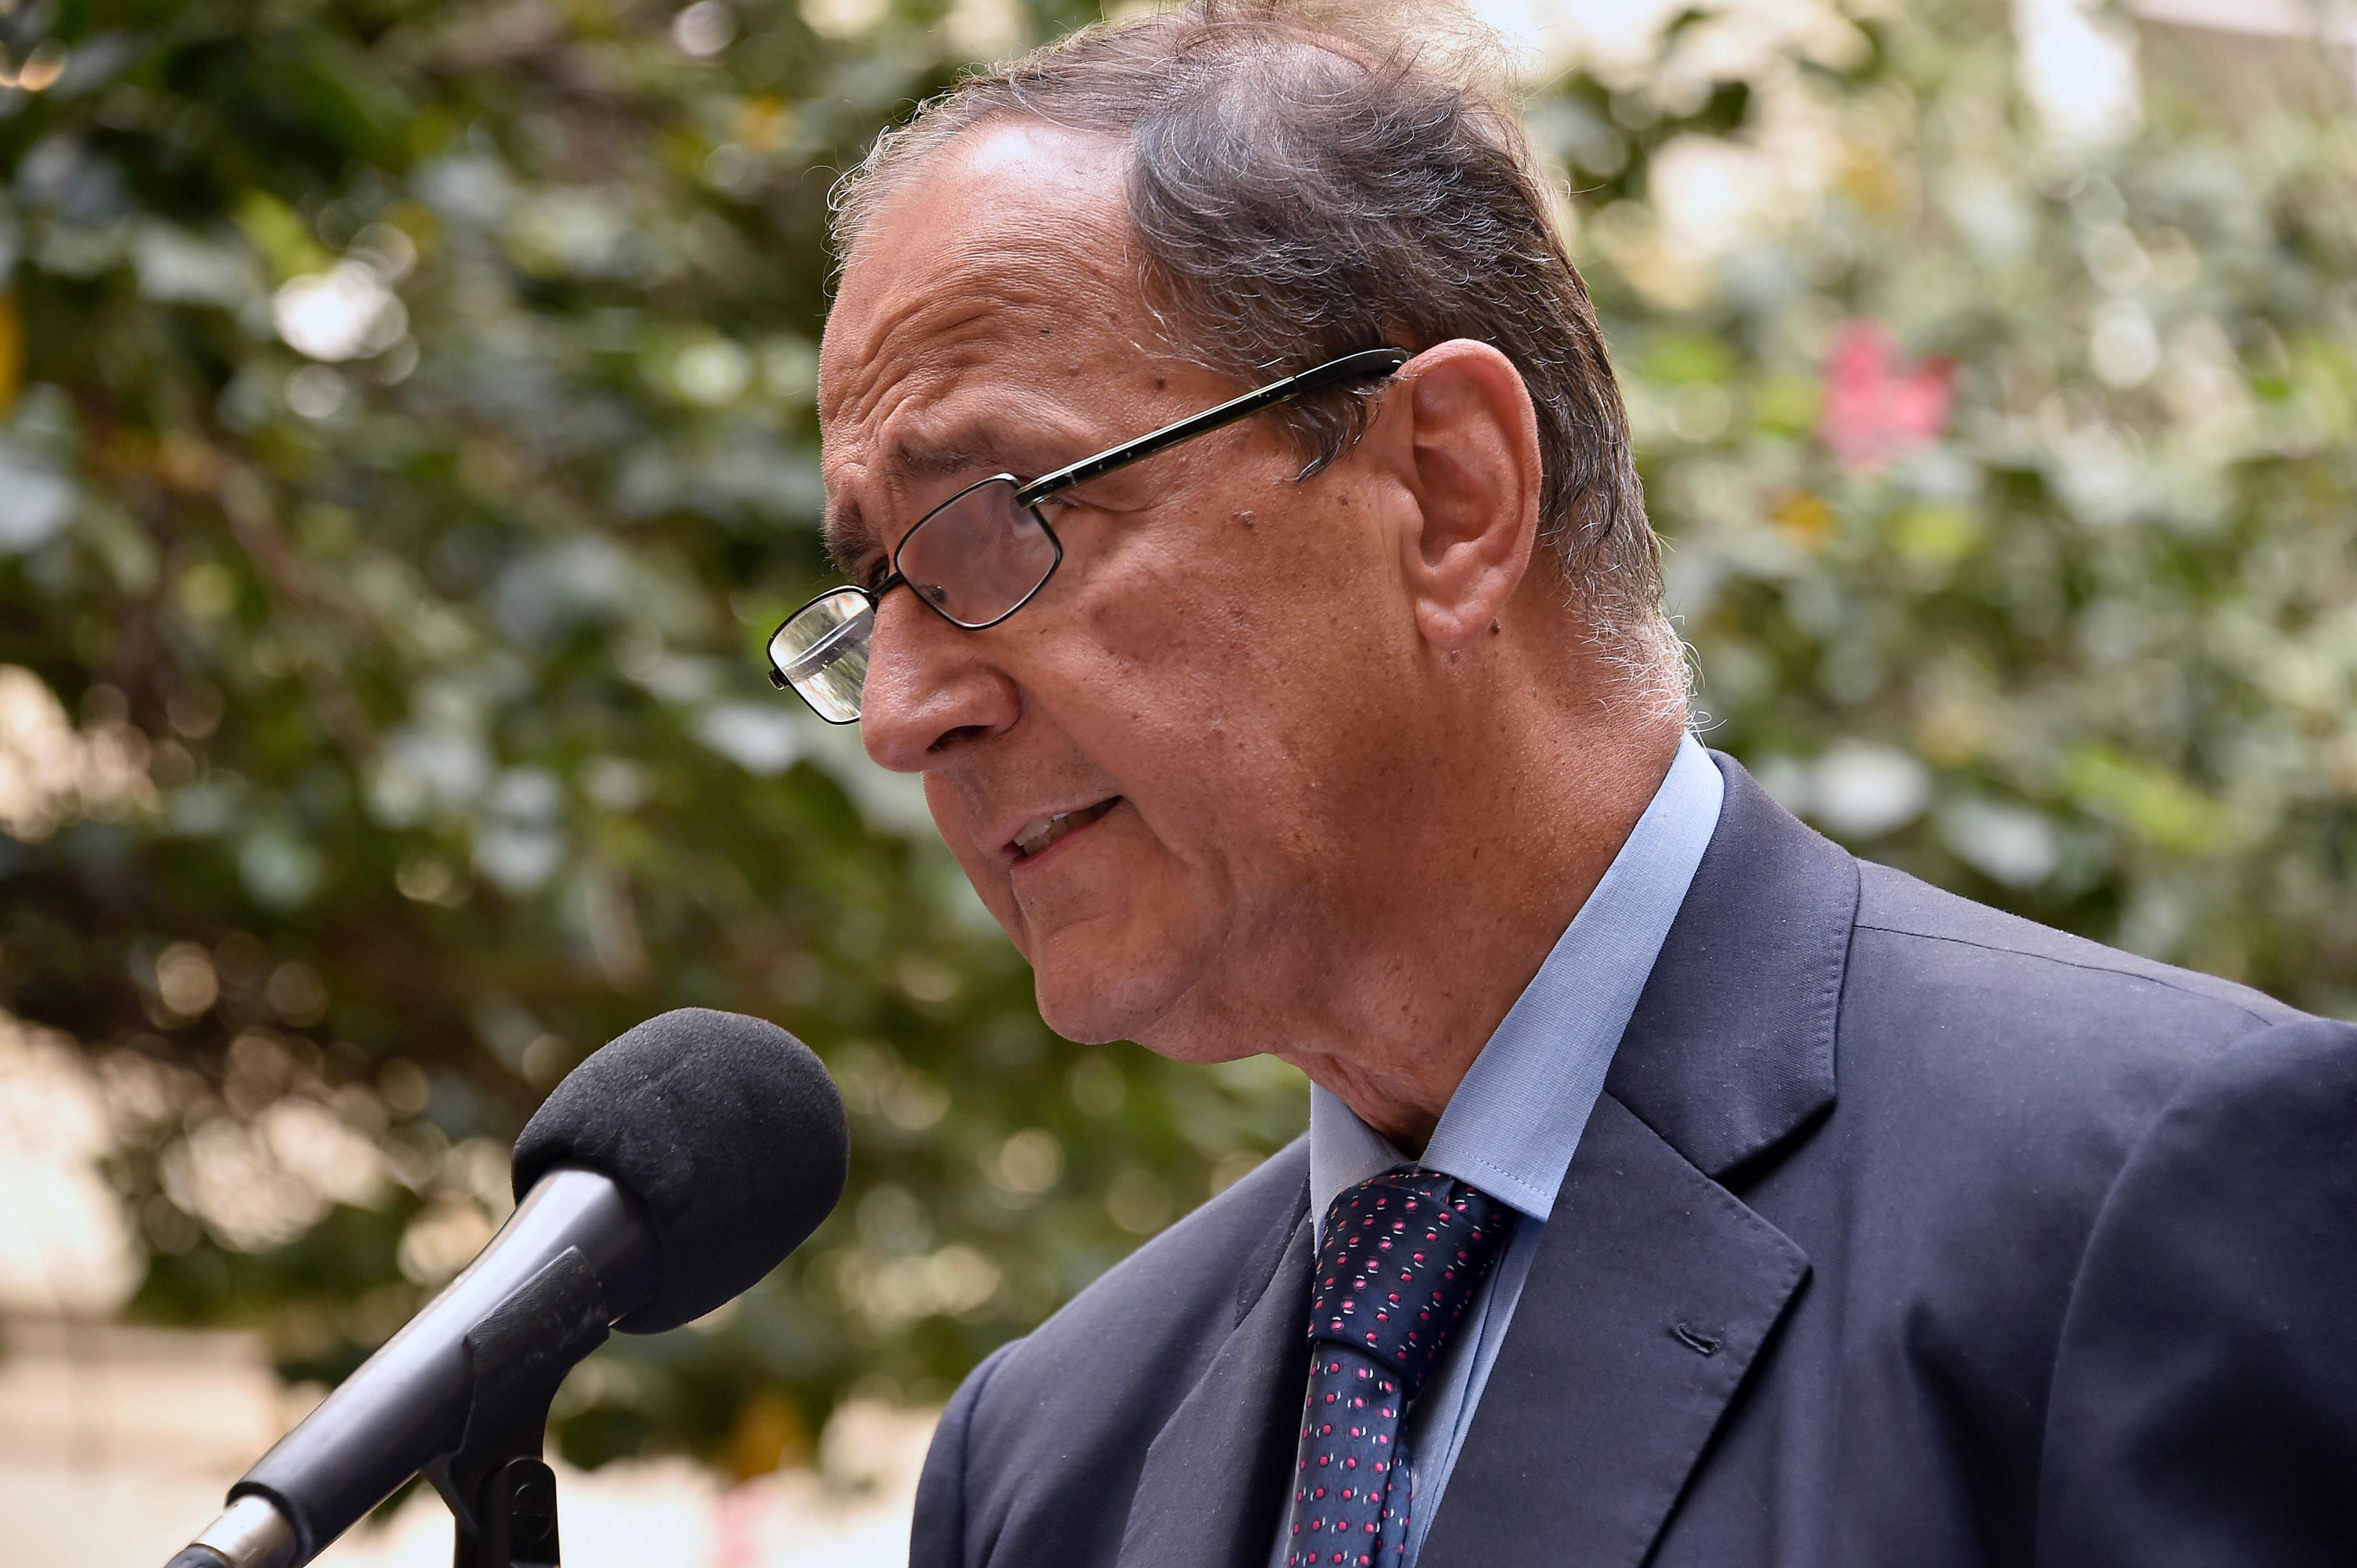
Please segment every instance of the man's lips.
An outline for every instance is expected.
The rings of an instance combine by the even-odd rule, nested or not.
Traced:
[[[1037,861],[1066,838],[1100,820],[1122,800],[1123,797],[1112,796],[1082,808],[1038,815],[1023,824],[1004,847],[1004,852],[1011,855],[1014,865],[1022,865]]]

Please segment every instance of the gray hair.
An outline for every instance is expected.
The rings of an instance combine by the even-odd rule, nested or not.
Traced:
[[[1189,360],[1242,382],[1270,379],[1353,350],[1392,344],[1415,351],[1458,337],[1488,341],[1516,364],[1534,402],[1544,468],[1541,532],[1599,653],[1650,698],[1684,706],[1683,651],[1663,612],[1660,555],[1631,456],[1627,419],[1591,304],[1554,220],[1549,196],[1508,91],[1473,85],[1463,51],[1372,31],[1366,7],[1320,20],[1297,5],[1199,0],[1186,8],[1085,27],[1011,64],[962,80],[883,138],[835,190],[835,251],[847,262],[876,209],[931,155],[983,123],[1018,116],[1116,140],[1126,145],[1125,197],[1148,300]],[[1279,411],[1315,471],[1344,450],[1366,418],[1362,400],[1347,394],[1306,400]]]

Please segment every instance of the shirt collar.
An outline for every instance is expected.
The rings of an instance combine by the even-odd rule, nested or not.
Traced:
[[[1705,747],[1688,734],[1653,798],[1598,883],[1478,1057],[1448,1103],[1419,1165],[1463,1180],[1537,1221],[1546,1220],[1621,1036],[1713,832],[1721,809],[1725,782]],[[1358,1118],[1340,1098],[1313,1084],[1309,1133],[1311,1201],[1319,1219],[1342,1190],[1408,1160],[1385,1139]]]

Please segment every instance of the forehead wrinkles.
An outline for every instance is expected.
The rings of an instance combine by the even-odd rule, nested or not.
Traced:
[[[1113,360],[1135,361],[1141,351],[1125,323],[1147,321],[1139,290],[1122,286],[1126,242],[1103,241],[1102,225],[1082,213],[1017,211],[987,233],[953,232],[914,244],[879,244],[866,263],[856,251],[823,344],[819,401],[823,472],[829,492],[828,532],[841,555],[879,542],[896,475],[892,442],[968,381],[980,381],[1011,404],[1021,392],[1066,388]],[[902,237],[870,229],[877,240]]]
[[[1072,340],[1070,295],[1057,300],[1045,289],[984,301],[944,291],[906,298],[867,334],[877,350],[856,360],[831,396],[821,396],[822,469],[830,495],[828,532],[842,554],[876,537],[899,475],[895,445],[971,378],[1000,372],[1009,394],[1034,378],[1027,372],[1077,371],[1082,362],[1081,346]]]
[[[863,269],[856,252],[822,345],[819,413],[830,431],[868,425],[899,381],[927,381],[974,368],[996,357],[1069,359],[1072,354],[1112,346],[1112,339],[1091,343],[1128,318],[1141,326],[1151,324],[1139,289],[1123,288],[1112,269],[1089,256],[1121,258],[1122,248],[1103,245],[1092,224],[1068,224],[1053,237],[1012,231],[958,237],[946,244],[880,259]]]

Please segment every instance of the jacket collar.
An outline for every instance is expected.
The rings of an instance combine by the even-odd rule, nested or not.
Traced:
[[[1720,820],[1615,1056],[1605,1089],[1702,1172],[1717,1178],[1783,1142],[1832,1103],[1835,1094],[1835,1024],[1860,885],[1855,859],[1784,811],[1733,758],[1713,753],[1727,783]]]

